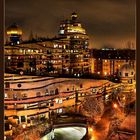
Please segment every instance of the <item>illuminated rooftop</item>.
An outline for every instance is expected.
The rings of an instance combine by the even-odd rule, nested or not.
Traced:
[[[13,24],[7,28],[7,35],[22,35],[22,31],[20,27],[18,25],[14,23],[15,24]]]

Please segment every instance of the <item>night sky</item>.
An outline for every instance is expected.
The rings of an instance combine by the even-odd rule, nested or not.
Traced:
[[[90,47],[96,48],[100,48],[106,45],[110,45],[117,48],[126,47],[128,41],[133,41],[135,44],[135,0],[5,0],[5,26],[6,28],[11,24],[15,22],[23,29],[23,39],[28,39],[31,31],[39,36],[52,37],[58,34],[59,26],[61,20],[69,18],[72,12],[76,12],[77,13],[82,24],[90,38]]]

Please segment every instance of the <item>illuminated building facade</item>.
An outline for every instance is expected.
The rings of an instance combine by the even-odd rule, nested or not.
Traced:
[[[130,65],[134,70],[135,72],[136,68],[135,51],[136,50],[124,49],[107,50],[105,49],[93,49],[91,54],[93,58],[92,65],[94,65],[94,67],[92,69],[92,73],[94,73],[98,74],[102,76],[107,76],[111,75],[118,74],[119,69],[120,71],[121,66],[127,63],[131,64]]]
[[[42,67],[42,60],[40,59],[44,58],[42,46],[42,49],[41,46],[40,46],[35,43],[31,43],[33,44],[22,44],[14,46],[5,46],[5,72],[19,73],[20,71],[24,71],[24,74],[33,73],[35,73],[37,69]]]
[[[49,75],[61,75],[59,74],[67,75],[71,75],[79,77],[85,74],[90,72],[90,68],[89,63],[90,53],[88,47],[89,43],[88,42],[88,37],[85,31],[86,30],[81,27],[81,23],[77,21],[77,16],[74,12],[71,16],[71,20],[66,20],[61,23],[60,26],[59,36],[55,38],[49,39],[45,41],[28,42],[14,45],[13,46],[9,45],[5,45],[5,58],[6,62],[5,64],[6,72],[9,72],[11,68],[12,69],[17,73],[22,70],[24,73],[28,74],[32,73],[37,74],[43,74],[43,72]]]
[[[86,33],[85,29],[83,28],[81,24],[78,20],[78,16],[76,13],[72,13],[71,18],[70,20],[66,20],[62,21],[60,25],[59,36],[66,39],[69,43],[64,50],[64,56],[62,57],[66,58],[65,62],[63,63],[67,64],[62,67],[66,67],[64,69],[64,73],[68,73],[77,76],[83,75],[85,73],[89,73],[90,71],[89,60],[90,56],[88,46],[89,45],[88,36]]]
[[[96,93],[92,92],[96,87],[96,91],[101,90],[103,85],[107,85],[113,83],[106,80],[102,80],[84,79],[79,80],[76,78],[62,78],[46,77],[17,75],[9,74],[5,74],[5,91],[4,95],[5,103],[5,110],[4,112],[5,116],[5,120],[9,120],[11,121],[19,124],[26,123],[29,125],[35,124],[37,123],[36,119],[39,118],[39,119],[44,118],[49,118],[49,114],[53,111],[59,114],[62,113],[68,112],[72,109],[71,107],[75,105],[76,91],[78,94],[78,99],[82,101],[86,96],[91,96],[95,94]]]

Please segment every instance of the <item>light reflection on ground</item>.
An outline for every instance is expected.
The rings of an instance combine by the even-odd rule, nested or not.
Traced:
[[[86,133],[86,128],[80,127],[68,127],[64,128],[58,128],[54,130],[55,140],[81,140]],[[45,135],[45,136],[40,139],[42,140],[51,140],[51,138],[50,134],[49,134]]]

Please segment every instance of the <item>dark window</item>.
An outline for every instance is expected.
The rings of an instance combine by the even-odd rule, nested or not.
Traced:
[[[21,116],[21,122],[26,122],[25,116]]]
[[[37,91],[36,96],[41,96],[41,94],[42,93],[38,92]]]
[[[10,129],[9,123],[5,123],[5,131],[11,130]]]
[[[17,87],[21,88],[19,87],[23,86],[21,84],[17,84]]]
[[[6,88],[10,88],[10,83],[8,82],[6,82],[5,85]]]
[[[13,119],[19,119],[19,117],[17,116],[13,116]]]
[[[125,73],[125,76],[128,77],[128,73]]]
[[[56,90],[55,88],[55,93],[56,95],[59,94],[58,87]]]
[[[30,123],[30,120],[28,118],[27,123]]]
[[[121,73],[120,71],[120,75],[121,77]]]
[[[54,90],[52,90],[51,89],[50,94],[54,94]]]
[[[8,121],[8,117],[7,116],[4,117],[6,121],[7,119]]]
[[[19,62],[17,65],[17,67],[24,67],[24,66],[23,62]]]
[[[131,72],[131,75],[133,75],[133,72]]]

